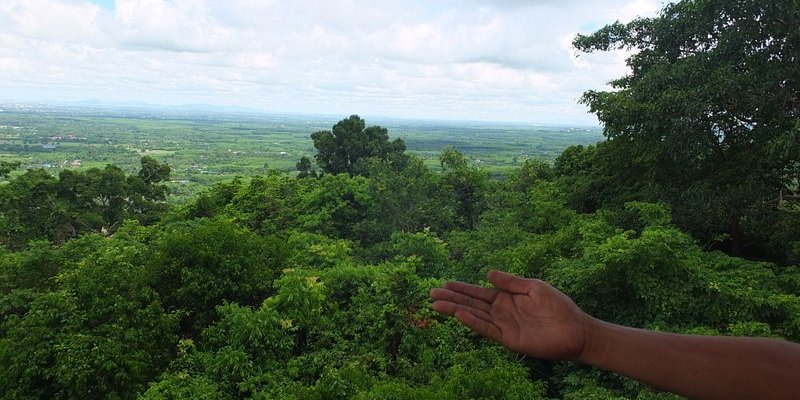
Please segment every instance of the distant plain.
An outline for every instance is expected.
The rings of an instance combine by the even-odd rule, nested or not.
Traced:
[[[316,131],[329,129],[339,120],[348,116],[305,115],[242,113],[210,110],[162,109],[151,107],[128,107],[0,104],[0,161],[21,161],[21,169],[44,168],[54,174],[64,168],[90,168],[114,164],[132,173],[137,169],[141,157],[146,155],[171,164],[173,201],[180,201],[207,185],[236,176],[248,176],[264,174],[271,170],[294,171],[297,160],[303,156],[313,157],[315,150],[310,135]],[[444,147],[452,146],[463,152],[474,162],[495,176],[500,176],[522,164],[526,159],[535,158],[551,161],[567,146],[575,144],[591,145],[602,139],[601,130],[597,127],[463,121],[432,121],[362,116],[369,125],[379,125],[388,129],[391,138],[402,138],[410,152],[417,155],[435,170],[439,167],[438,157]]]

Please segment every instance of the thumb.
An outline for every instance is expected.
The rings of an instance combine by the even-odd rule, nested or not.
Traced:
[[[496,270],[488,271],[487,277],[490,282],[497,288],[507,292],[524,294],[530,290],[530,285],[528,280],[520,277]]]

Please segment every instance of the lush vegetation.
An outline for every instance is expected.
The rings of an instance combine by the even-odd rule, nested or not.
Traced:
[[[112,108],[100,105],[0,105],[0,162],[21,162],[19,171],[41,168],[56,175],[63,169],[103,168],[111,163],[127,173],[134,173],[138,170],[140,157],[147,156],[172,166],[171,180],[165,183],[171,192],[170,203],[182,203],[209,185],[231,179],[236,176],[257,176],[272,171],[294,172],[297,160],[305,156],[311,163],[316,153],[310,133],[327,130],[341,117],[289,115],[269,115],[248,113],[187,111],[131,107]],[[552,161],[564,148],[574,144],[591,145],[603,139],[599,129],[592,127],[542,126],[504,123],[422,121],[385,118],[376,122],[389,130],[394,140],[402,136],[408,151],[419,156],[431,170],[439,170],[438,155],[444,147],[455,146],[496,177],[519,167],[527,159],[538,158]]]
[[[164,196],[170,168],[150,157],[140,158],[137,172],[110,166],[52,176],[41,170],[19,171],[16,162],[0,164],[0,244],[0,395],[4,399],[72,398],[213,399],[463,399],[677,399],[611,373],[568,362],[549,362],[522,357],[474,335],[458,323],[433,312],[426,293],[447,278],[481,283],[487,270],[496,268],[547,280],[593,316],[625,325],[695,334],[766,336],[800,341],[800,205],[798,201],[800,84],[788,64],[800,56],[797,38],[800,9],[779,2],[695,0],[667,6],[660,17],[613,25],[575,41],[578,48],[597,51],[620,45],[636,47],[631,75],[616,82],[618,92],[589,92],[584,99],[605,123],[607,140],[595,146],[571,146],[552,162],[530,158],[498,180],[455,147],[441,148],[435,170],[381,129],[352,116],[311,138],[317,157],[296,162],[299,174],[277,171],[217,183],[183,203],[167,207]],[[744,95],[730,97],[729,80]],[[718,74],[720,83],[705,82]],[[732,51],[737,44],[751,50]]]
[[[587,92],[583,99],[604,123],[607,140],[593,157],[612,157],[623,160],[602,173],[611,177],[599,204],[612,204],[632,198],[658,199],[671,203],[676,222],[707,242],[716,241],[733,254],[790,258],[789,248],[800,223],[795,209],[800,173],[800,83],[797,65],[800,49],[797,2],[779,2],[706,0],[683,2],[665,7],[660,18],[610,25],[589,36],[579,36],[574,43],[579,50],[590,51],[621,47],[638,50],[628,61],[633,73],[611,83],[618,90],[611,92]]]

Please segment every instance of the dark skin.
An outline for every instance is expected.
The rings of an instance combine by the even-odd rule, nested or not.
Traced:
[[[800,397],[800,344],[772,339],[682,335],[642,330],[611,324],[594,318],[583,312],[569,297],[539,279],[524,279],[497,271],[490,271],[487,277],[495,287],[489,288],[458,282],[447,282],[444,287],[431,290],[434,310],[454,317],[476,332],[497,342],[513,351],[544,359],[577,361],[620,373],[660,389],[697,399],[787,399]]]

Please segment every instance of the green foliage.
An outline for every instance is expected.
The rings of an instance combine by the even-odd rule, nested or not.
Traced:
[[[311,275],[304,271],[296,270],[286,270],[282,276],[275,281],[276,294],[265,301],[265,306],[275,310],[285,319],[280,322],[288,329],[310,329],[320,316],[325,298],[323,284],[319,282],[319,277]]]
[[[86,251],[78,260],[68,261],[70,250],[61,248],[51,256],[61,260],[61,267],[51,289],[34,294],[26,311],[11,315],[3,322],[3,337],[0,341],[0,361],[4,366],[0,375],[0,388],[5,398],[131,398],[168,365],[173,341],[177,340],[177,315],[164,310],[157,294],[148,284],[146,269],[142,264],[146,247],[128,235],[121,234],[92,250],[82,247]],[[41,257],[42,247],[28,250],[29,256]],[[4,304],[9,297],[4,293]]]
[[[440,185],[440,177],[435,175],[416,157],[410,156],[404,169],[397,171],[391,163],[374,160],[369,164],[370,176],[367,192],[372,201],[372,206],[368,209],[365,221],[357,227],[363,245],[387,240],[393,231],[414,232],[429,228],[437,232],[447,231],[453,225],[455,204],[451,193]]]
[[[567,148],[555,159],[553,169],[555,174],[559,176],[577,176],[589,174],[593,170],[592,165],[594,152],[596,151],[594,146],[585,147],[581,145],[574,145]]]
[[[609,25],[588,36],[579,35],[573,42],[578,49],[586,52],[625,48],[635,50],[628,60],[632,73],[612,82],[615,91],[585,93],[583,100],[602,122],[609,145],[596,148],[607,155],[596,159],[596,173],[606,182],[605,204],[621,204],[614,191],[626,192],[640,198],[670,202],[676,223],[705,242],[721,242],[731,254],[751,254],[787,262],[790,249],[786,240],[779,246],[762,246],[765,237],[781,235],[797,238],[798,230],[769,223],[784,218],[785,212],[779,206],[781,197],[797,200],[797,174],[800,157],[797,146],[800,81],[796,79],[796,60],[800,55],[798,26],[800,10],[797,2],[728,1],[720,0],[686,0],[665,6],[659,16]],[[568,156],[562,155],[565,174],[575,175],[572,150]]]
[[[305,230],[340,238],[359,239],[355,227],[358,223],[363,222],[367,215],[367,211],[372,205],[372,199],[368,190],[369,181],[361,177],[350,177],[344,173],[337,175],[325,175],[314,183],[313,187],[307,195],[303,196],[302,205],[302,214],[299,218],[299,224]]]
[[[108,164],[104,169],[92,168],[83,173],[67,170],[62,171],[57,179],[43,169],[29,170],[13,179],[6,185],[0,186],[0,227],[2,231],[0,242],[12,248],[21,248],[30,240],[47,239],[59,244],[85,232],[114,232],[125,219],[135,219],[144,223],[154,223],[164,210],[167,190],[161,183],[169,178],[170,166],[160,164],[151,158],[142,157],[140,174],[128,176],[118,167]]]
[[[469,163],[465,156],[454,148],[445,148],[440,157],[440,161],[443,171],[442,184],[454,192],[456,201],[456,214],[459,221],[459,226],[465,229],[472,229],[476,227],[480,215],[484,207],[484,199],[488,178],[488,174]]]
[[[208,187],[238,177],[251,177],[278,171],[294,172],[299,158],[308,157],[312,165],[316,151],[309,139],[310,132],[330,128],[337,120],[327,116],[259,115],[251,115],[179,111],[166,109],[145,111],[50,106],[45,108],[6,108],[0,115],[0,151],[5,161],[21,161],[20,170],[44,168],[52,173],[65,168],[81,170],[113,164],[130,173],[136,173],[140,157],[147,155],[171,166],[171,181],[165,184],[170,188],[169,203],[183,204]],[[480,123],[415,121],[403,119],[383,122],[393,136],[402,137],[409,150],[424,160],[429,167],[437,167],[441,148],[454,146],[481,160],[481,166],[494,176],[508,174],[529,156],[551,160],[567,146],[578,143],[586,145],[595,143],[602,138],[599,129],[592,127],[581,128]],[[42,149],[43,131],[63,138],[54,142],[56,149],[48,150]],[[75,158],[83,161],[80,167],[67,167]]]
[[[678,399],[625,378],[585,366],[523,359],[479,338],[457,322],[432,311],[427,292],[449,278],[481,283],[487,269],[501,269],[550,281],[595,317],[642,328],[702,335],[760,336],[800,340],[800,268],[789,264],[800,260],[798,168],[797,80],[791,78],[796,47],[797,4],[786,2],[688,0],[668,5],[659,17],[608,26],[575,42],[584,51],[632,47],[632,74],[614,82],[614,92],[588,92],[583,99],[602,120],[608,140],[596,145],[568,147],[553,163],[530,158],[504,179],[492,179],[468,154],[447,146],[438,156],[441,173],[432,171],[421,156],[406,155],[404,142],[354,116],[312,136],[323,175],[318,177],[309,157],[299,159],[299,178],[278,171],[219,183],[168,211],[166,185],[172,168],[149,157],[142,158],[136,175],[116,166],[62,171],[57,178],[38,168],[12,174],[0,190],[0,399],[76,398],[211,399]],[[713,250],[738,248],[757,262]],[[0,177],[6,178],[18,165],[2,163]]]
[[[303,180],[292,179],[289,175],[272,174],[265,176],[251,178],[250,183],[239,182],[233,189],[232,197],[229,204],[219,204],[225,207],[222,214],[227,214],[237,222],[244,224],[253,230],[266,234],[281,232],[296,224],[299,212],[298,207],[301,203],[304,193],[308,190],[309,184]]]
[[[16,253],[0,247],[0,306],[4,312],[0,332],[0,385],[7,398],[74,397],[88,392],[99,398],[280,398],[284,399],[415,398],[613,398],[672,399],[626,379],[569,364],[522,362],[495,345],[480,340],[456,322],[432,312],[426,293],[444,276],[480,282],[487,269],[499,267],[550,281],[575,299],[579,305],[597,317],[646,328],[698,334],[749,335],[800,339],[800,305],[797,270],[704,251],[691,237],[673,226],[669,205],[632,201],[619,209],[580,214],[569,207],[571,188],[548,165],[534,162],[507,181],[485,181],[479,224],[469,230],[458,215],[457,186],[441,184],[447,175],[481,176],[460,153],[449,151],[446,171],[438,176],[412,156],[403,170],[373,159],[368,177],[328,174],[318,179],[298,179],[279,174],[216,185],[154,226],[127,221],[112,236],[84,235],[57,246],[41,240]]]
[[[317,176],[316,170],[312,166],[311,161],[308,157],[304,156],[296,163],[296,168],[299,172],[298,174],[298,178],[316,178]]]
[[[278,275],[283,263],[283,243],[277,238],[259,236],[225,219],[203,219],[166,226],[154,241],[148,263],[153,287],[162,295],[166,308],[184,313],[183,325],[189,335],[198,332],[216,318],[215,307],[226,301],[250,305],[258,304],[269,293],[272,280]]]
[[[326,268],[340,264],[352,262],[353,243],[346,240],[331,238],[327,236],[313,233],[295,232],[288,237],[287,242],[290,256],[286,262],[287,267],[314,268]]]
[[[224,214],[225,209],[233,200],[239,190],[241,190],[244,184],[241,179],[237,178],[229,182],[219,183],[198,194],[196,197],[179,208],[171,215],[166,218],[180,220],[196,218],[208,218]]]
[[[0,178],[6,178],[11,172],[15,170],[19,167],[21,163],[19,161],[13,162],[4,161],[0,161]]]
[[[192,399],[205,400],[218,400],[227,398],[218,389],[215,383],[211,379],[204,376],[194,377],[184,372],[163,376],[161,380],[151,386],[143,395],[139,397],[142,400],[188,400]]]
[[[512,174],[508,178],[516,189],[521,192],[525,192],[535,183],[542,180],[551,180],[555,173],[554,169],[550,164],[543,160],[537,159],[530,159],[525,161],[519,169]],[[569,146],[565,151],[571,148]],[[560,156],[557,160],[561,158]]]
[[[315,157],[317,163],[324,172],[335,174],[346,173],[352,175],[365,173],[363,163],[371,158],[375,158],[402,165],[404,161],[405,143],[400,139],[396,139],[390,143],[387,129],[377,126],[366,127],[366,122],[355,114],[348,118],[340,121],[329,131],[318,131],[311,135],[314,145],[317,150]]]
[[[418,263],[416,267],[416,274],[424,278],[435,278],[450,275],[450,259],[448,250],[444,241],[431,234],[429,230],[413,233],[397,232],[393,233],[389,245],[389,252],[399,261],[406,261],[410,263]]]

